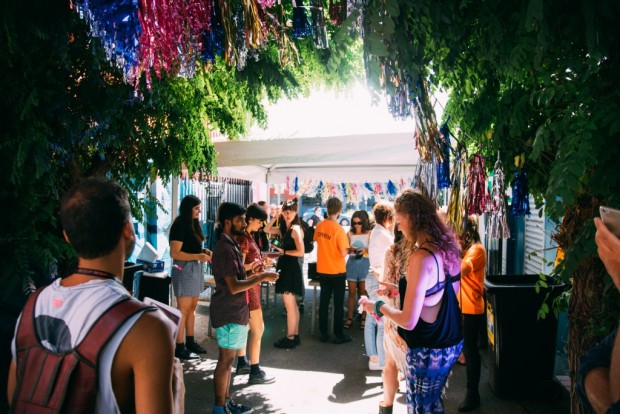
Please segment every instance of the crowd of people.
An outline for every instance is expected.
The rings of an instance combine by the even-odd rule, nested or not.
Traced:
[[[199,294],[204,289],[203,264],[210,260],[216,287],[211,299],[210,318],[217,337],[218,354],[214,377],[214,413],[248,413],[254,410],[231,399],[230,386],[235,360],[237,374],[249,374],[250,385],[275,382],[260,366],[261,339],[265,328],[261,306],[260,283],[275,283],[276,292],[282,294],[287,318],[287,334],[273,345],[286,350],[300,346],[298,297],[303,296],[304,226],[299,216],[297,200],[287,200],[276,212],[263,202],[246,207],[224,201],[218,208],[216,220],[217,242],[212,252],[202,246],[205,239],[199,221],[201,201],[194,196],[185,196],[169,234],[173,292],[181,318],[175,326],[164,313],[131,297],[122,284],[123,265],[136,243],[126,191],[110,179],[90,178],[75,185],[63,198],[60,212],[65,237],[78,254],[78,266],[73,274],[57,280],[31,297],[17,326],[8,384],[8,397],[17,413],[39,405],[56,405],[55,409],[102,413],[133,411],[153,413],[183,412],[182,370],[177,360],[195,359],[207,351],[195,341],[195,310]],[[462,352],[467,373],[467,393],[458,410],[463,413],[481,406],[479,388],[481,365],[478,340],[485,324],[483,287],[486,253],[480,239],[477,217],[469,217],[458,235],[444,221],[429,197],[411,188],[399,194],[393,203],[382,201],[374,204],[372,223],[367,211],[355,211],[348,233],[337,221],[343,207],[339,198],[328,198],[325,218],[314,218],[318,278],[320,282],[319,341],[329,342],[328,307],[333,297],[334,310],[332,343],[339,345],[353,340],[344,330],[352,328],[357,306],[370,370],[383,370],[383,400],[379,402],[379,413],[391,413],[401,376],[405,378],[408,413],[444,412],[443,397],[449,374]],[[599,412],[618,412],[620,340],[614,333],[584,358],[578,390],[585,404]],[[596,218],[598,254],[620,290],[620,241]],[[96,366],[74,368],[83,356],[81,341],[98,344],[93,356]],[[50,381],[47,401],[33,391],[32,382]],[[109,326],[109,335],[91,341],[90,329]],[[271,239],[279,241],[270,249],[279,253],[276,266],[266,253]],[[79,379],[80,387],[69,392],[71,374]],[[349,296],[346,318],[343,303],[348,282]],[[56,364],[42,364],[40,358],[57,358]],[[60,376],[49,371],[65,364]],[[149,347],[139,346],[148,336]]]

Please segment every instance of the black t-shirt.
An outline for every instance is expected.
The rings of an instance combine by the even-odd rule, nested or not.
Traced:
[[[202,243],[198,242],[197,238],[195,236],[192,228],[188,228],[186,224],[178,220],[176,220],[172,225],[170,230],[169,241],[179,241],[183,243],[180,251],[187,253],[192,254],[198,254],[202,252]]]

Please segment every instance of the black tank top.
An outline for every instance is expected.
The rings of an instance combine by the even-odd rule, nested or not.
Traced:
[[[400,327],[398,329],[398,333],[406,341],[408,348],[417,348],[421,347],[436,348],[444,348],[456,345],[462,340],[461,319],[461,311],[452,285],[453,281],[459,281],[460,275],[452,277],[445,271],[445,281],[439,282],[439,265],[436,256],[431,250],[420,247],[432,255],[437,265],[437,283],[432,287],[426,291],[425,298],[438,292],[442,289],[444,290],[439,311],[435,322],[429,323],[420,318],[413,330],[406,330]],[[399,281],[400,307],[402,311],[403,308],[407,284],[406,278],[402,277]]]

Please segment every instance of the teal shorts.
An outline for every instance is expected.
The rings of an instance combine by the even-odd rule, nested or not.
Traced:
[[[246,346],[248,330],[248,325],[241,325],[233,323],[229,323],[221,327],[215,328],[215,330],[217,337],[218,347],[226,349],[236,349],[234,350],[244,349]]]

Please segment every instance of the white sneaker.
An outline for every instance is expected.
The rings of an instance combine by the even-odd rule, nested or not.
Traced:
[[[382,368],[377,360],[375,363],[375,361],[369,360],[368,366],[369,370],[374,371],[378,371],[382,370]]]

